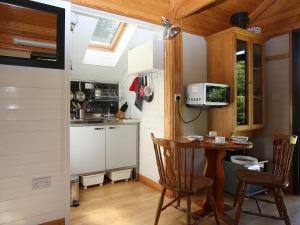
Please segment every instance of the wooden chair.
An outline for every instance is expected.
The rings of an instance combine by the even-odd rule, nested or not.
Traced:
[[[273,143],[273,150],[275,167],[273,173],[260,172],[242,169],[237,171],[237,175],[239,179],[239,182],[234,202],[234,207],[237,205],[235,220],[235,224],[238,225],[239,223],[241,212],[246,213],[252,215],[259,216],[276,219],[284,220],[286,225],[291,225],[285,204],[282,189],[287,188],[289,184],[288,179],[289,172],[293,156],[294,148],[297,141],[297,136],[291,136],[280,134],[276,134]],[[244,200],[248,184],[261,185],[267,187],[273,191],[275,201],[254,197],[249,197],[247,198],[255,200],[258,208],[258,212],[246,211],[242,211],[242,207]],[[259,204],[259,200],[260,201],[268,203],[276,204],[279,214],[279,218],[278,216],[263,214],[262,209]]]
[[[192,142],[188,143],[181,143],[164,139],[156,139],[152,133],[151,135],[154,146],[155,154],[160,178],[159,182],[162,187],[161,195],[158,206],[154,225],[157,225],[162,211],[176,202],[178,207],[180,206],[180,199],[185,195],[187,199],[187,207],[186,211],[187,215],[187,225],[192,225],[191,199],[191,195],[202,190],[206,191],[210,202],[211,208],[213,210],[216,222],[219,225],[219,221],[215,209],[215,203],[211,188],[213,184],[212,180],[202,175],[197,175],[200,171],[195,170],[196,160],[196,147]],[[177,197],[163,207],[165,193],[167,189],[175,192]]]

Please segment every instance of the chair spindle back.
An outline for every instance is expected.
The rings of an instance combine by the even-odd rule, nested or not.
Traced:
[[[274,171],[274,175],[282,177],[286,179],[287,181],[288,177],[290,168],[293,157],[294,148],[297,141],[297,136],[292,135],[292,136],[281,134],[276,134],[274,139],[273,142],[273,150],[275,166]]]
[[[160,179],[160,184],[168,189],[180,192],[192,192],[195,187],[194,178],[200,171],[197,170],[196,157],[197,147],[191,143],[179,143],[171,140],[161,139],[155,138],[153,134],[151,134],[152,139],[154,146],[155,153]]]

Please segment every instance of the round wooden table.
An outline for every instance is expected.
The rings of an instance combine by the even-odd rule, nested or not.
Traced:
[[[252,143],[250,144],[236,144],[227,139],[225,144],[214,144],[212,138],[207,138],[203,141],[199,142],[199,149],[205,149],[206,163],[205,176],[211,178],[214,182],[213,188],[213,192],[215,200],[216,207],[222,220],[228,223],[228,219],[225,214],[224,205],[223,193],[225,177],[224,176],[223,164],[223,160],[227,151],[235,151],[249,149],[253,147]],[[196,201],[196,204],[200,205],[201,209],[198,213],[199,215],[208,211],[210,211],[210,205],[207,198],[203,201]],[[188,142],[188,140],[183,137],[178,138],[179,141]]]

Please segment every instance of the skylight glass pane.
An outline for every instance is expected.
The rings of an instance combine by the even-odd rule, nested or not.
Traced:
[[[92,42],[96,42],[105,45],[111,45],[111,44],[116,33],[121,23],[119,21],[103,18],[99,18],[97,23],[96,28],[93,35],[91,40]]]

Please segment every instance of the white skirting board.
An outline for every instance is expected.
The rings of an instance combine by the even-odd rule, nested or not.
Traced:
[[[83,189],[87,189],[88,186],[97,185],[103,186],[101,185],[103,185],[105,173],[101,173],[101,174],[90,175],[82,176],[80,177],[80,181],[81,185],[85,188]]]
[[[115,171],[107,173],[107,177],[110,179],[112,184],[116,181],[124,180],[127,181],[131,178],[132,170],[133,169],[127,169],[123,170]]]

